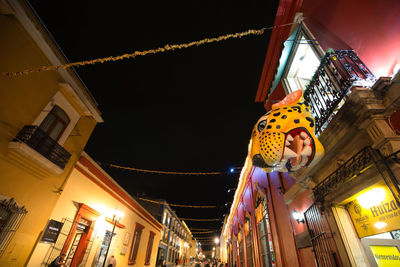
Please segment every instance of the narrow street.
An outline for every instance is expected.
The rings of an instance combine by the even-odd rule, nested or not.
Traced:
[[[181,1],[96,1],[0,0],[0,266],[55,267],[325,267],[339,266],[370,267],[400,266],[400,0],[360,0]]]

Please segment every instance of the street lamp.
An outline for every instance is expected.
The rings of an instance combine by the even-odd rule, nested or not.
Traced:
[[[296,220],[298,224],[303,223],[304,223],[304,219],[302,215],[294,209],[292,213],[293,218]]]
[[[110,239],[106,252],[103,264],[103,267],[105,267],[105,263],[106,263],[109,250],[111,244],[115,229],[116,225],[118,222],[123,216],[124,215],[123,212],[117,211],[119,210],[114,210],[113,215],[113,227]]]
[[[217,245],[219,242],[219,238],[217,236],[214,240],[214,241]]]

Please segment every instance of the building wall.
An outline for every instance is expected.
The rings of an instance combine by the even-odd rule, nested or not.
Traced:
[[[115,229],[117,235],[113,238],[108,256],[114,255],[117,261],[117,266],[128,266],[128,259],[133,239],[136,223],[140,223],[144,228],[141,237],[135,266],[145,266],[145,259],[150,231],[155,233],[152,249],[150,266],[155,266],[158,247],[158,240],[160,240],[160,233],[161,225],[154,220],[149,220],[150,214],[139,210],[124,201],[122,197],[110,187],[104,184],[89,170],[78,163],[78,167],[73,170],[69,179],[60,197],[49,218],[54,220],[61,221],[65,218],[73,220],[78,210],[78,203],[83,203],[99,212],[101,214],[96,221],[93,233],[94,237],[94,242],[89,255],[88,260],[85,266],[92,266],[96,260],[99,252],[99,248],[103,239],[106,230],[112,231],[113,224],[105,221],[105,217],[112,218],[112,211],[116,209],[124,214],[119,223],[126,227]],[[28,266],[39,266],[46,258],[47,253],[52,245],[39,241],[29,262]],[[126,232],[130,234],[128,242],[124,244]],[[109,180],[118,187],[110,177]],[[122,255],[124,250],[126,250],[125,255]]]
[[[307,231],[307,227],[305,223],[298,223],[291,215],[294,209],[299,213],[302,214],[313,204],[312,193],[310,190],[305,190],[303,193],[299,194],[297,198],[292,201],[288,206],[289,214],[289,219],[293,227],[294,232],[295,236],[303,233]],[[313,253],[311,244],[310,242],[310,246],[303,248],[298,248],[299,261],[301,266],[316,266],[314,253]]]
[[[388,76],[392,75],[395,68],[399,69],[400,65],[400,35],[398,34],[400,27],[400,2],[396,0],[390,0],[376,1],[372,0],[358,1],[349,1],[341,0],[332,2],[327,0],[318,1],[304,0],[301,10],[304,13],[305,21],[315,35],[325,51],[329,48],[338,49],[353,49],[363,61],[371,70],[377,76]]]
[[[35,120],[44,112],[44,108],[48,105],[54,95],[61,90],[60,83],[65,83],[64,79],[55,71],[22,76],[0,77],[0,195],[15,199],[19,205],[24,206],[28,212],[19,228],[4,254],[0,258],[0,265],[9,266],[24,266],[41,230],[46,224],[49,216],[59,196],[55,191],[62,187],[73,166],[84,147],[97,122],[92,116],[78,113],[80,117],[71,132],[75,136],[67,136],[63,147],[72,155],[62,174],[55,174],[34,163],[34,157],[28,157],[22,156],[9,147],[10,143],[25,125],[33,125]],[[0,67],[1,71],[15,71],[45,65],[51,65],[45,54],[34,41],[31,36],[16,17],[12,14],[0,14]],[[63,95],[66,99],[71,98],[65,91]],[[83,87],[76,89],[84,91]]]

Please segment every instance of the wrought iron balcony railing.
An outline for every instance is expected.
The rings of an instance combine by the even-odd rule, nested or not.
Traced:
[[[54,140],[45,133],[40,127],[36,126],[26,126],[19,132],[14,142],[23,142],[46,158],[50,161],[55,164],[60,168],[64,169],[67,163],[71,156],[71,154],[67,151]]]
[[[355,52],[351,50],[330,50],[322,57],[321,62],[312,79],[304,92],[304,98],[306,103],[311,107],[316,123],[316,133],[320,134],[333,117],[333,116],[343,103],[344,98],[350,93],[350,89],[354,86],[372,86],[376,80],[375,76],[371,72],[367,67],[359,58]]]

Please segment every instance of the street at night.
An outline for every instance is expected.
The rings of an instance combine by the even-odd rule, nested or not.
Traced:
[[[141,266],[160,267],[189,266],[193,267],[354,266],[398,266],[400,259],[400,52],[400,3],[395,0],[372,1],[283,0],[238,2],[226,1],[176,1],[168,2],[124,1],[100,2],[96,1],[0,0],[0,266]]]

